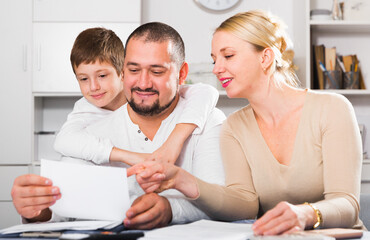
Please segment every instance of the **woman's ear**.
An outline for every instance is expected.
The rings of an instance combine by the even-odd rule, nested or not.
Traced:
[[[262,51],[262,55],[261,66],[264,71],[270,68],[271,64],[272,65],[275,58],[275,56],[273,50],[270,48],[266,48]]]
[[[189,70],[188,63],[186,62],[184,62],[181,67],[179,73],[179,85],[185,84],[184,83],[187,77]]]

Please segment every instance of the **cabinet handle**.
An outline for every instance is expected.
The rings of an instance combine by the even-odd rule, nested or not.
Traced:
[[[37,66],[37,70],[40,71],[41,71],[41,43],[38,47],[38,51]]]
[[[23,71],[26,72],[27,70],[27,56],[28,52],[27,45],[23,45]]]

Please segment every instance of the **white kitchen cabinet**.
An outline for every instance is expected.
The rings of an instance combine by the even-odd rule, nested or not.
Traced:
[[[141,13],[141,0],[64,0],[33,0],[34,16],[33,18],[34,22],[123,22],[130,23],[128,22],[136,23],[140,22],[141,18],[140,11]]]
[[[362,181],[361,186],[361,193],[370,193],[370,159],[365,159],[363,162],[362,174],[361,177]]]
[[[128,36],[140,23],[109,23],[91,22],[87,23],[73,22],[58,23],[52,22],[48,22],[37,23],[39,22],[33,24],[34,32],[34,48],[33,71],[33,93],[76,93],[80,92],[79,87],[70,63],[70,53],[75,39],[79,33],[88,28],[97,27],[104,27],[113,30],[121,39],[124,44]]]
[[[42,157],[58,157],[52,152],[53,136],[50,132],[56,133],[65,121],[68,113],[72,110],[73,104],[81,95],[71,67],[69,61],[69,56],[74,40],[81,31],[91,27],[104,27],[114,30],[124,43],[129,34],[140,24],[141,16],[141,0],[135,0],[32,0],[0,0],[0,52],[1,84],[3,88],[0,97],[1,120],[0,129],[0,229],[20,223],[20,217],[16,212],[11,201],[10,191],[15,178],[20,175],[39,172],[38,159]]]
[[[60,154],[54,151],[53,145],[56,135],[61,128],[64,123],[67,119],[67,115],[71,112],[75,102],[83,96],[79,94],[75,96],[35,96],[35,139],[34,143],[35,149],[34,163],[39,163],[39,160],[43,158],[55,160],[60,159]]]
[[[31,68],[32,32],[32,2],[21,0],[2,0],[0,3],[0,30],[1,34],[0,43],[0,66],[1,72],[0,81],[2,88],[0,96],[1,121],[0,128],[0,164],[26,164],[31,162],[31,155],[32,136],[31,132],[32,126],[32,115]]]
[[[0,229],[1,229],[21,224],[21,218],[19,214],[17,212],[11,201],[7,201],[3,202],[0,202],[0,214],[1,212],[0,219]]]
[[[33,49],[33,93],[70,93],[75,94],[80,91],[70,63],[70,53],[75,39],[80,32],[88,28],[95,27],[104,27],[113,30],[121,39],[124,44],[128,36],[135,28],[139,26],[141,17],[141,1],[137,0],[133,1],[127,0],[109,0],[105,1],[97,0],[33,0],[33,40],[34,44]]]
[[[0,181],[1,185],[0,192],[0,201],[10,201],[12,200],[11,195],[11,190],[14,180],[17,176],[23,175],[29,173],[29,167],[27,166],[4,166],[0,167]]]
[[[0,224],[0,229],[14,225],[20,224],[20,216],[16,211],[13,205],[11,195],[11,189],[13,185],[14,179],[18,176],[26,174],[30,172],[28,166],[0,166]]]

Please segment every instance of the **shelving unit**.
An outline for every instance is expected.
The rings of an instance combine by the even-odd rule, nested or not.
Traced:
[[[364,124],[367,130],[364,146],[364,151],[370,151],[370,62],[370,48],[367,43],[370,42],[370,21],[357,21],[335,20],[310,20],[310,10],[315,9],[331,9],[332,1],[306,0],[306,50],[306,79],[305,84],[307,88],[311,88],[312,84],[312,45],[318,45],[323,44],[327,47],[336,47],[337,53],[341,55],[349,55],[356,54],[359,60],[362,73],[367,89],[363,90],[352,89],[328,90],[317,90],[320,91],[335,92],[343,95],[349,99],[354,107],[357,119],[359,123]],[[370,160],[366,158],[363,162],[362,181],[362,192],[370,193]]]
[[[338,54],[345,55],[356,54],[359,60],[362,73],[364,77],[365,84],[368,89],[366,90],[336,90],[339,94],[357,95],[355,94],[364,95],[370,95],[370,90],[368,90],[370,86],[370,82],[369,78],[370,74],[370,58],[365,50],[367,47],[367,43],[370,39],[370,22],[350,22],[338,20],[336,21],[314,21],[308,20],[308,38],[307,55],[310,58],[306,61],[306,67],[311,70],[306,72],[306,86],[312,86],[312,71],[311,64],[313,63],[311,50],[313,45],[323,44],[327,47],[336,47]]]

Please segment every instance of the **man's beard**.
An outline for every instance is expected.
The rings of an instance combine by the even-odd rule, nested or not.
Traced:
[[[135,103],[133,98],[132,97],[129,101],[127,98],[129,106],[133,109],[133,111],[140,115],[145,116],[152,116],[157,115],[161,113],[165,110],[169,108],[176,98],[176,93],[173,98],[165,105],[161,106],[158,99],[150,106],[139,106],[141,105]],[[153,92],[159,95],[159,92],[151,88],[146,89],[142,90],[138,88],[133,88],[132,90],[131,88],[131,93],[134,91],[149,92]]]

